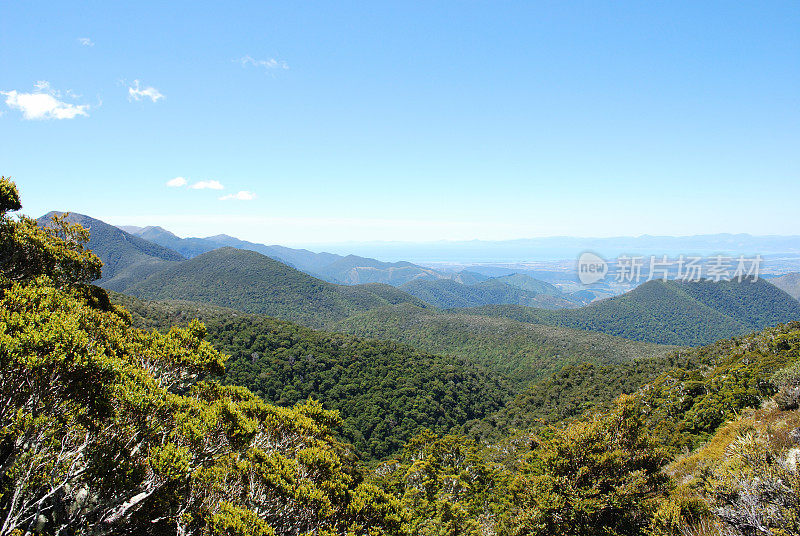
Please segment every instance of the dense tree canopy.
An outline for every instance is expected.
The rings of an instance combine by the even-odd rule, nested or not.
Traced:
[[[343,420],[342,436],[365,458],[382,458],[395,453],[414,435],[425,427],[443,434],[469,421],[480,419],[499,409],[511,393],[508,384],[480,366],[463,359],[431,354],[395,343],[317,331],[292,323],[262,316],[241,314],[229,310],[172,302],[145,302],[115,294],[114,299],[130,310],[138,324],[167,329],[172,325],[181,325],[200,315],[208,329],[208,339],[220,350],[231,355],[222,382],[246,387],[266,400],[282,406],[289,406],[311,397],[321,401],[326,408],[338,410]]]

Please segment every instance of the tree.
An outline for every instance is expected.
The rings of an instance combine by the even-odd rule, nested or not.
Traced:
[[[0,275],[0,283],[7,282],[29,281],[40,275],[47,275],[53,285],[58,287],[90,282],[99,278],[101,274],[102,263],[99,258],[83,247],[89,237],[88,231],[76,224],[71,224],[66,221],[66,215],[54,216],[48,228],[44,230],[39,227],[34,219],[24,216],[12,218],[7,213],[21,209],[19,194],[15,184],[7,177],[0,177]]]
[[[610,412],[593,416],[561,428],[550,428],[532,439],[534,447],[525,458],[516,477],[510,485],[512,508],[506,513],[501,532],[514,536],[563,534],[582,535],[629,535],[644,534],[650,523],[658,498],[664,495],[668,478],[660,471],[669,458],[646,431],[642,409],[632,397],[621,396]]]

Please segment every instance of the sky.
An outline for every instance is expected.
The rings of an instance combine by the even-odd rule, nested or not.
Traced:
[[[37,217],[51,210],[80,212],[117,225],[160,225],[183,237],[228,234],[257,242],[293,245],[369,241],[491,240],[549,236],[689,235],[721,232],[790,235],[800,233],[800,2],[410,2],[0,2],[0,173],[17,181],[26,213]]]

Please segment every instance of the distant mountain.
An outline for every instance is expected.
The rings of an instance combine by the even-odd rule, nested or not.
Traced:
[[[555,326],[531,324],[506,319],[421,308],[408,304],[379,308],[355,315],[331,326],[337,330],[364,337],[394,340],[434,353],[459,356],[477,362],[508,379],[517,387],[526,385],[568,365],[585,362],[603,365],[629,362],[637,358],[661,356],[676,348],[629,340],[598,333]]]
[[[417,278],[436,279],[445,276],[431,269],[425,268],[406,262],[390,263],[353,255],[343,256],[325,252],[317,253],[303,249],[295,249],[277,245],[265,245],[241,240],[224,234],[203,238],[181,238],[160,227],[130,227],[133,234],[176,251],[188,258],[194,257],[222,247],[233,247],[257,252],[294,267],[309,274],[331,282],[352,285],[367,283],[382,283],[397,286]]]
[[[182,238],[158,226],[151,226],[142,228],[134,228],[134,234],[150,241],[177,251],[187,258],[192,258],[207,252],[224,247],[234,247],[240,249],[255,251],[305,271],[317,272],[321,268],[341,258],[342,256],[328,253],[316,253],[302,249],[295,249],[274,245],[270,246],[246,241],[224,234],[203,238]]]
[[[249,313],[264,314],[314,327],[322,327],[331,322],[345,318],[353,314],[389,304],[406,303],[427,306],[420,300],[389,285],[375,284],[350,286],[330,284],[257,252],[225,247],[198,256],[173,266],[125,289],[125,293],[146,299],[159,300],[184,300],[208,303]]]
[[[529,275],[518,273],[497,277],[494,280],[508,285],[520,289],[538,294],[546,294],[558,296],[562,294],[561,290],[557,287],[551,284],[534,278]]]
[[[452,280],[467,285],[471,285],[488,279],[490,277],[477,272],[467,270],[463,270],[452,275]]]
[[[800,236],[759,236],[721,233],[708,235],[680,236],[653,236],[649,235],[610,237],[605,238],[560,236],[498,241],[476,240],[462,241],[408,242],[383,242],[330,244],[326,245],[329,251],[351,253],[368,257],[391,258],[401,258],[416,263],[438,262],[446,258],[450,263],[468,264],[529,262],[533,260],[552,260],[575,259],[584,251],[596,251],[609,260],[622,254],[635,255],[699,255],[704,256],[724,253],[735,256],[759,252],[763,255],[781,254],[800,255]]]
[[[133,235],[109,224],[82,214],[69,213],[68,221],[79,224],[90,231],[90,239],[87,246],[103,260],[102,278],[95,284],[111,290],[122,290],[132,283],[143,279],[156,272],[186,259],[177,252]],[[53,215],[63,213],[51,212],[36,220],[40,226],[48,225]]]
[[[775,278],[768,281],[796,299],[800,300],[800,273],[791,273]]]
[[[439,279],[444,276],[433,270],[421,267],[405,261],[390,263],[352,255],[347,255],[318,270],[319,274],[323,277],[333,279],[345,284],[382,283],[399,286],[409,281]]]
[[[747,278],[741,282],[710,282],[650,281],[625,294],[604,300],[576,309],[555,311],[510,305],[493,305],[461,310],[465,314],[484,315],[509,318],[523,322],[561,326],[600,332],[632,339],[663,344],[694,345],[709,344],[719,339],[745,334],[778,324],[800,319],[800,303],[778,288],[762,279],[755,282]]]
[[[474,307],[493,304],[509,304],[556,309],[577,307],[586,303],[582,297],[575,299],[561,292],[557,287],[522,274],[513,274],[506,276],[488,279],[470,284],[465,284],[449,279],[425,280],[419,279],[400,285],[401,289],[436,307],[445,308],[453,308]]]

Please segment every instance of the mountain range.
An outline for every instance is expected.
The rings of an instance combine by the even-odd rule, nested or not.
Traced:
[[[800,302],[765,280],[737,282],[704,282],[650,281],[623,295],[586,304],[594,298],[588,291],[566,294],[556,286],[523,274],[501,274],[491,278],[474,271],[445,274],[404,262],[390,263],[365,258],[254,244],[225,236],[182,239],[160,228],[127,228],[136,235],[84,215],[72,214],[68,218],[91,229],[90,247],[105,262],[100,286],[149,300],[184,300],[207,303],[251,313],[264,314],[318,328],[336,326],[369,337],[385,336],[392,315],[408,315],[408,310],[448,309],[452,312],[414,316],[433,324],[422,328],[423,322],[414,322],[415,328],[396,333],[389,338],[420,345],[445,315],[505,318],[519,323],[569,328],[664,345],[700,345],[800,318]],[[398,286],[375,282],[346,285],[328,282],[296,268],[297,264],[330,274],[348,274],[349,281],[386,279]],[[450,351],[446,344],[428,348],[432,351]],[[145,236],[176,247],[179,251],[148,240]],[[39,220],[46,225],[47,216]]]
[[[406,262],[389,263],[353,255],[346,256],[323,252],[316,253],[303,249],[295,249],[277,245],[265,245],[245,241],[223,234],[205,238],[181,238],[160,227],[135,227],[129,226],[122,228],[132,234],[173,250],[190,259],[197,256],[222,247],[230,247],[258,252],[295,268],[330,282],[351,285],[366,283],[383,283],[397,286],[409,281],[421,278],[439,279],[446,276],[435,271]]]
[[[359,285],[339,285],[323,281],[257,252],[226,247],[222,247],[168,267],[126,288],[124,292],[144,299],[163,300],[173,299],[203,302],[251,313],[264,314],[283,319],[296,321],[314,327],[323,327],[329,323],[369,309],[397,303],[410,303],[425,307],[424,302],[392,286],[378,283]]]
[[[554,286],[520,274],[516,277],[490,277],[474,271],[441,272],[402,261],[392,263],[351,255],[342,256],[324,252],[320,253],[274,245],[270,246],[244,241],[225,235],[202,238],[181,238],[160,227],[128,227],[119,228],[82,214],[68,213],[68,220],[82,225],[92,232],[88,247],[99,254],[105,265],[99,286],[116,291],[126,291],[151,275],[166,269],[181,270],[168,264],[189,260],[221,248],[230,248],[255,252],[284,264],[279,270],[291,268],[323,281],[337,285],[355,286],[374,283],[402,287],[404,291],[440,308],[506,303],[541,306],[550,308],[573,307],[592,300],[593,295],[565,296]],[[61,212],[52,212],[38,219],[40,225],[46,225],[52,216]],[[252,312],[265,312],[263,308],[252,306],[247,309]],[[355,290],[339,290],[346,294],[360,293]],[[400,295],[383,288],[386,294]],[[278,316],[284,318],[276,309],[270,309]],[[189,264],[191,271],[196,264]],[[300,277],[295,274],[286,277]],[[413,301],[409,296],[404,300]]]
[[[590,304],[581,308],[555,311],[510,305],[493,305],[461,309],[460,313],[508,318],[523,322],[568,327],[661,344],[696,345],[709,344],[719,339],[750,333],[767,327],[800,319],[800,303],[782,290],[763,279],[743,279],[743,281],[708,281],[688,282],[655,280],[647,282],[624,294]]]
[[[697,255],[706,256],[720,253],[750,256],[757,252],[764,256],[776,254],[799,256],[800,252],[800,235],[789,236],[718,233],[714,234],[683,236],[656,236],[652,235],[605,237],[586,237],[560,236],[507,240],[440,241],[419,243],[409,242],[349,242],[338,244],[324,244],[329,251],[353,253],[358,255],[391,259],[404,259],[417,263],[437,263],[443,261],[460,264],[487,263],[517,263],[535,260],[576,259],[582,252],[591,251],[602,252],[608,260],[621,254],[636,255]]]

